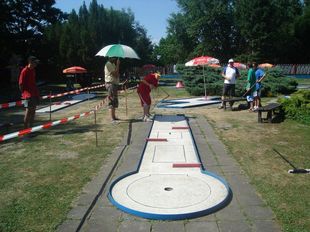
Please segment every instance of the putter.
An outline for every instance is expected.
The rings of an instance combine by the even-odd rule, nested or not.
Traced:
[[[273,148],[274,151],[284,160],[292,167],[294,168],[290,170],[288,170],[288,173],[299,174],[307,174],[305,173],[309,174],[310,173],[310,169],[300,169],[295,166],[287,159],[279,152],[275,149]]]

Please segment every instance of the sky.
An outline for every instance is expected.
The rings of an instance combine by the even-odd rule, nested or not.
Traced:
[[[150,38],[153,43],[158,43],[161,38],[166,36],[166,28],[168,24],[167,21],[171,13],[177,13],[178,11],[177,3],[173,0],[97,0],[98,4],[102,5],[106,8],[112,7],[116,10],[126,9],[130,8],[134,15],[137,22],[147,30],[147,34]],[[85,1],[87,8],[92,0],[56,0],[54,7],[61,9],[62,11],[70,13],[72,9],[78,10],[83,3]]]

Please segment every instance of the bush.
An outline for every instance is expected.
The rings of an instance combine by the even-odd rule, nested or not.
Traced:
[[[302,123],[310,125],[310,91],[306,90],[300,90],[290,96],[290,98],[282,98],[279,100],[282,104],[285,112],[286,118],[289,118],[297,121]]]
[[[204,77],[205,79],[207,95],[221,95],[223,86],[223,78],[221,77],[221,73],[222,69],[220,68],[203,67],[199,66],[193,67],[187,67],[183,65],[177,65],[177,70],[180,74],[184,82],[186,90],[192,95],[197,96],[204,95]],[[268,70],[267,76],[262,83],[263,87],[262,90],[262,96],[276,96],[279,94],[290,94],[296,91],[296,88],[298,84],[296,81],[290,78],[283,75],[280,69],[274,68]],[[242,96],[246,91],[245,87],[247,82],[247,70],[239,70],[242,77],[237,80],[236,89],[236,96]]]

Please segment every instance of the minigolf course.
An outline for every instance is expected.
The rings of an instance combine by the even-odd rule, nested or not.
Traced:
[[[187,108],[203,106],[208,105],[216,104],[221,103],[221,98],[218,96],[206,96],[208,97],[190,98],[170,99],[161,101],[157,104],[156,105],[157,108]]]
[[[160,220],[177,220],[193,218],[209,214],[221,209],[227,205],[231,198],[231,191],[225,180],[218,176],[204,169],[199,156],[193,136],[186,117],[183,115],[156,115],[148,138],[146,138],[146,142],[137,170],[133,172],[125,174],[114,181],[110,187],[108,196],[111,202],[118,208],[128,213],[144,218]]]

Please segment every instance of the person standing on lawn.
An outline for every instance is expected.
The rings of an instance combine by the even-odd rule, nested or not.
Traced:
[[[250,106],[249,111],[252,112],[253,112],[254,108],[254,99],[253,94],[255,90],[255,85],[256,81],[255,70],[254,71],[253,66],[250,62],[248,65],[249,71],[248,69],[247,82],[246,88],[247,92],[247,101],[249,102]]]
[[[235,89],[236,79],[240,77],[239,70],[235,67],[234,66],[234,61],[233,59],[229,59],[227,67],[224,68],[222,73],[221,74],[224,79],[223,91],[222,96],[222,102],[218,109],[220,109],[224,108],[224,104],[227,104],[223,101],[228,97],[234,97],[235,95]],[[230,107],[232,107],[232,104],[230,104]]]
[[[143,106],[143,121],[147,122],[152,120],[150,112],[151,102],[151,98],[150,94],[152,89],[157,87],[160,76],[160,74],[156,73],[152,70],[148,71],[147,70],[147,74],[144,77],[140,82],[137,89],[137,92],[139,96],[141,103],[142,108]]]
[[[119,76],[119,72],[120,60],[115,57],[109,57],[107,62],[105,65],[104,74],[105,72],[105,86],[108,92],[108,105],[110,114],[111,122],[114,123],[118,120],[119,120],[116,116],[115,112],[118,107],[119,102],[118,101],[118,92]]]
[[[262,85],[261,83],[265,77],[266,76],[264,71],[260,68],[258,68],[258,66],[256,62],[253,62],[253,68],[255,72],[256,81],[256,85],[255,85],[253,94],[254,98],[254,111],[258,111],[257,110],[261,105],[261,93]]]
[[[40,94],[39,96],[39,91],[36,84],[36,73],[35,69],[40,61],[34,56],[30,56],[28,59],[28,64],[22,70],[19,77],[19,88],[21,92],[22,96],[22,99],[26,100],[25,101],[25,109],[26,107],[24,118],[24,129],[29,128],[33,126],[33,124],[35,116],[36,108],[39,102]]]

